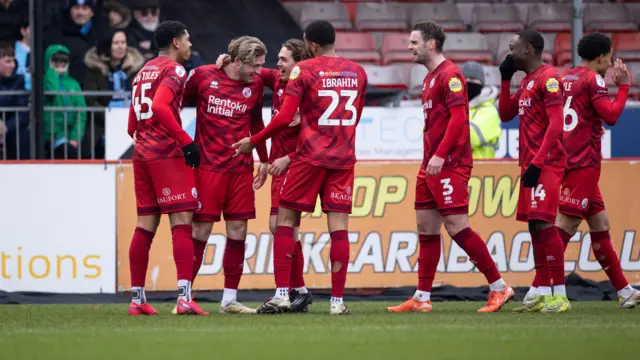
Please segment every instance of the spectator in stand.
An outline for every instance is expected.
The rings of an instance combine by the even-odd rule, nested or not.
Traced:
[[[132,7],[134,18],[128,30],[127,35],[130,43],[142,53],[147,61],[157,56],[158,50],[153,38],[155,30],[159,24],[160,14],[160,4],[159,0],[137,0]]]
[[[89,97],[87,102],[89,106],[116,107],[129,107],[128,95],[130,94],[132,80],[145,63],[145,59],[137,49],[127,46],[126,34],[120,30],[113,30],[107,32],[99,42],[98,46],[88,51],[85,60],[88,72],[83,89],[89,91],[115,91],[119,93],[111,97]],[[96,158],[102,158],[104,154],[104,113],[96,113],[94,118],[95,124],[95,136],[94,141]],[[83,146],[84,152],[84,157],[90,157],[90,147],[91,141],[89,133],[85,139],[87,146]]]
[[[46,39],[45,43],[47,46],[55,44],[63,45],[70,50],[70,59],[69,72],[72,78],[83,84],[87,70],[84,64],[84,58],[88,50],[95,46],[104,29],[102,18],[99,16],[94,16],[94,11],[96,7],[96,0],[70,0],[68,10],[64,15],[62,21],[54,24],[46,30]]]
[[[44,138],[46,150],[50,152],[53,147],[53,156],[57,159],[78,159],[80,154],[79,144],[84,136],[86,121],[86,113],[82,111],[75,111],[53,111],[44,113]],[[73,92],[82,90],[78,82],[69,75],[70,50],[62,45],[52,45],[47,48],[45,55],[45,63],[49,67],[45,70],[44,83],[45,92],[50,91]],[[84,95],[65,95],[45,95],[45,106],[62,107],[86,107]],[[67,155],[65,158],[65,150]]]
[[[467,88],[468,94],[470,115],[469,119],[472,154],[473,159],[493,159],[502,132],[500,116],[494,103],[499,93],[498,89],[492,86],[485,86],[485,78],[483,66],[479,63],[470,61],[463,64],[461,70],[467,81]]]
[[[119,2],[115,0],[104,0],[104,10],[109,20],[109,27],[113,29],[117,29],[122,30],[126,29],[130,25],[132,18],[131,11],[127,7],[123,5]]]
[[[19,29],[22,19],[28,18],[28,0],[0,0],[0,41],[4,41],[12,44],[21,38],[20,31]]]
[[[29,159],[30,151],[30,141],[28,128],[29,122],[29,112],[24,112],[9,111],[5,112],[0,112],[0,123],[5,123],[1,126],[6,136],[6,145],[7,149],[6,158],[10,160],[21,159]],[[12,45],[6,42],[0,42],[0,91],[25,91],[24,77],[15,73],[16,64]],[[28,95],[0,95],[0,107],[28,107]]]
[[[20,29],[21,39],[15,42],[15,59],[17,63],[16,73],[24,76],[25,82],[25,88],[28,92],[31,88],[30,54],[31,50],[30,44],[31,36],[30,25],[26,17],[20,25]]]

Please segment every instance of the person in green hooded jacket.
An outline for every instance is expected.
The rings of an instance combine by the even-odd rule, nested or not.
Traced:
[[[80,153],[79,146],[84,136],[86,121],[86,111],[44,111],[44,139],[47,151],[54,149],[52,155],[56,158],[69,159],[78,158]],[[68,48],[62,45],[51,45],[46,49],[45,58],[44,91],[82,91],[78,82],[68,74],[70,54]],[[84,95],[46,95],[45,100],[45,106],[56,107],[86,107]],[[65,158],[65,147],[67,153]]]
[[[469,116],[471,145],[473,159],[494,159],[495,155],[495,150],[498,146],[498,142],[502,133],[500,116],[494,102],[499,94],[499,90],[492,86],[485,86],[485,78],[483,66],[477,62],[467,62],[462,65],[461,70],[467,81],[467,86],[470,112]]]

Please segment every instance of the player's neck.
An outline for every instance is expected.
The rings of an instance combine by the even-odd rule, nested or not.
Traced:
[[[332,49],[328,49],[324,50],[320,49],[315,53],[315,57],[323,56],[326,57],[337,57],[337,54],[334,48],[330,48]]]
[[[177,55],[174,53],[170,51],[164,50],[160,50],[158,56],[161,56],[166,57],[176,62],[178,62],[177,59]]]
[[[591,63],[586,61],[582,61],[578,66],[581,66],[589,69],[595,72],[598,72],[596,67],[595,65]]]
[[[535,60],[534,60],[530,63],[526,65],[525,66],[524,72],[527,74],[530,74],[534,72],[544,65],[542,61],[537,59]]]
[[[439,53],[436,53],[433,57],[429,59],[425,65],[427,67],[428,71],[429,72],[433,72],[440,64],[446,60],[446,59],[443,54]]]
[[[239,69],[234,63],[228,65],[223,68],[227,76],[233,80],[238,81],[240,80]]]

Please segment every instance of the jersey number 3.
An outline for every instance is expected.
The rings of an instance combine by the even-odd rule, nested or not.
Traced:
[[[577,127],[579,119],[576,111],[570,107],[572,100],[573,96],[568,96],[565,105],[563,109],[564,119],[564,123],[563,130],[567,132],[571,131]],[[567,116],[570,117],[570,121],[568,124],[566,121]]]
[[[354,105],[354,102],[357,97],[358,92],[354,90],[341,90],[339,95],[336,90],[318,90],[318,97],[331,97],[331,103],[318,120],[318,126],[351,126],[355,125],[357,117],[357,110]],[[351,116],[350,119],[331,119],[330,117],[337,108],[340,102],[340,97],[347,97],[347,101],[345,105],[345,110],[351,112]]]
[[[136,96],[136,93],[138,85],[134,86],[132,90],[132,94],[134,95],[133,103],[133,107],[136,117],[138,121],[150,119],[153,115],[152,106],[152,99],[146,96],[145,92],[151,88],[151,83],[144,83],[139,87],[141,87],[140,96]],[[142,107],[143,103],[147,105],[147,111],[142,112]]]

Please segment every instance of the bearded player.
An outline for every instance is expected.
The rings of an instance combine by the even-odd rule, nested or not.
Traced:
[[[613,82],[620,87],[614,102],[610,101],[604,77],[606,73],[612,66],[612,43],[610,38],[600,33],[592,33],[583,37],[578,44],[578,53],[582,59],[582,63],[564,74],[562,80],[564,87],[564,123],[563,142],[567,155],[567,171],[564,176],[556,225],[565,247],[576,232],[582,220],[586,219],[589,226],[592,251],[618,293],[620,308],[634,308],[640,301],[640,292],[630,286],[622,271],[618,256],[613,248],[609,232],[609,220],[598,184],[601,171],[601,140],[603,132],[602,121],[611,126],[615,125],[625,106],[630,84],[630,75],[621,60],[617,60],[611,71]],[[536,277],[524,300],[525,305],[535,300],[540,280],[537,272]]]
[[[191,236],[193,211],[199,206],[193,169],[200,165],[200,154],[196,145],[182,128],[179,112],[186,72],[179,63],[187,60],[190,56],[191,43],[185,25],[174,20],[160,23],[153,36],[160,49],[159,56],[145,64],[133,81],[132,98],[128,122],[128,133],[134,140],[133,164],[138,218],[137,225],[130,245],[129,254],[133,300],[128,311],[130,315],[153,315],[158,313],[146,301],[144,288],[150,247],[162,214],[169,214],[173,245],[173,257],[176,265],[178,282],[178,301],[175,309],[177,314],[187,314],[208,315],[191,298],[192,273],[194,266],[194,250]]]
[[[197,110],[195,142],[203,150],[203,163],[196,172],[196,181],[200,194],[201,208],[195,213],[193,237],[198,245],[195,249],[196,263],[201,264],[205,247],[215,221],[219,222],[224,214],[227,238],[223,258],[224,290],[220,308],[220,313],[255,313],[255,309],[247,307],[237,301],[237,291],[243,270],[248,220],[256,217],[254,191],[260,188],[267,181],[268,159],[265,143],[256,148],[260,159],[256,176],[253,176],[254,166],[252,153],[236,156],[231,144],[264,128],[262,116],[263,84],[257,75],[264,64],[267,51],[265,45],[255,37],[244,36],[231,41],[228,48],[232,63],[222,69],[212,65],[198,67],[190,73],[185,88],[184,103],[197,103]]]
[[[288,128],[272,138],[269,160],[270,165],[268,172],[272,175],[271,188],[271,206],[269,222],[270,231],[275,237],[276,222],[282,185],[288,168],[295,153],[300,131],[300,117],[298,113]],[[283,44],[278,56],[278,69],[272,69],[262,68],[259,75],[265,85],[273,90],[272,104],[272,118],[277,115],[284,100],[286,87],[291,71],[298,62],[309,59],[305,44],[302,40],[290,39]],[[298,234],[299,230],[299,223],[294,229],[295,249],[292,255],[292,265],[289,296],[291,303],[291,312],[307,312],[309,306],[312,302],[312,297],[305,285],[304,278],[304,259],[301,240]],[[223,67],[231,61],[229,55],[223,53],[216,62],[216,66]],[[262,312],[259,307],[258,312]]]
[[[326,214],[331,241],[330,255],[332,284],[332,296],[330,302],[330,315],[344,315],[350,313],[343,300],[349,257],[348,216],[352,208],[352,192],[354,180],[356,126],[359,121],[366,95],[367,76],[361,65],[337,56],[334,47],[336,30],[328,21],[314,21],[304,29],[304,39],[307,49],[314,57],[297,64],[291,72],[280,111],[264,131],[234,144],[239,154],[250,153],[255,146],[262,143],[289,125],[299,107],[301,116],[301,130],[295,156],[284,179],[280,200],[274,242],[274,272],[277,289],[274,297],[261,306],[261,312],[285,312],[290,310],[291,305],[288,293],[293,254],[295,250],[294,228],[299,221],[301,212],[314,212],[317,195],[320,195],[323,210]]]
[[[502,83],[500,97],[499,112],[503,122],[511,121],[516,115],[520,115],[519,140],[521,175],[517,214],[517,221],[527,222],[532,240],[536,273],[539,273],[539,293],[531,303],[513,310],[517,312],[545,312],[552,313],[569,311],[571,307],[566,294],[564,272],[564,247],[557,227],[554,226],[560,199],[560,189],[566,165],[566,154],[562,143],[563,109],[562,85],[560,75],[554,67],[542,63],[544,40],[541,34],[533,30],[523,30],[510,41],[508,57],[500,64]],[[524,71],[526,75],[514,97],[510,93],[510,81],[515,71]]]
[[[472,160],[469,129],[469,109],[466,80],[459,68],[442,54],[446,36],[441,26],[432,21],[422,21],[415,25],[409,37],[409,50],[413,55],[413,62],[423,64],[429,71],[423,83],[422,104],[425,123],[424,132],[424,158],[417,177],[415,206],[419,237],[420,250],[418,264],[418,285],[414,296],[398,306],[386,308],[390,312],[430,312],[432,308],[430,295],[441,252],[441,239],[440,230],[443,223],[449,235],[469,256],[471,260],[483,274],[489,283],[490,291],[487,303],[477,312],[496,312],[514,296],[514,291],[503,280],[483,240],[470,228],[468,220],[468,183],[472,168]]]

